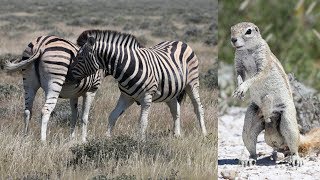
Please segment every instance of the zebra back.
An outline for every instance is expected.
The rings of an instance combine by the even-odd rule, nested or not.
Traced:
[[[62,38],[55,36],[41,36],[36,39],[28,44],[22,55],[20,62],[26,61],[33,56],[36,55],[35,59],[32,64],[23,68],[22,69],[23,74],[28,74],[23,72],[31,70],[35,72],[37,79],[33,79],[39,82],[42,87],[45,81],[50,81],[51,84],[49,84],[53,90],[57,89],[62,86],[62,89],[59,96],[62,98],[66,98],[77,97],[82,96],[85,92],[92,91],[96,91],[101,83],[101,79],[105,76],[103,72],[98,71],[92,75],[85,78],[80,81],[76,81],[68,75],[70,65],[74,60],[78,50],[79,50],[79,47],[71,42]],[[14,63],[20,63],[18,61]],[[24,77],[25,78],[31,78],[29,77]]]

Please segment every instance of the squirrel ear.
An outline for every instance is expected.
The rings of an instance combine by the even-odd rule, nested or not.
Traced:
[[[93,46],[95,42],[95,38],[92,36],[88,35],[88,37],[87,41],[90,46]]]
[[[255,25],[255,29],[258,33],[259,32],[259,28],[256,26]]]

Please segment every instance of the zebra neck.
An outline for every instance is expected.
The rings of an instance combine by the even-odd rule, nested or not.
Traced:
[[[136,78],[138,72],[137,72],[139,67],[141,67],[141,61],[139,57],[140,52],[139,54],[140,49],[138,48],[126,47],[117,47],[107,53],[105,61],[106,63],[106,68],[110,75],[112,75],[120,84],[125,81],[129,81],[133,78]]]

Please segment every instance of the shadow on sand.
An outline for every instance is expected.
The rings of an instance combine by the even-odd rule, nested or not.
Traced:
[[[262,166],[272,166],[276,165],[276,162],[270,158],[272,157],[270,156],[267,156],[260,158],[257,160],[257,164],[255,165]],[[240,165],[240,160],[238,159],[219,159],[218,161],[218,165]]]

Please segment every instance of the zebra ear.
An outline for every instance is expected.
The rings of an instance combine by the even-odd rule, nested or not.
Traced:
[[[90,46],[93,46],[95,42],[95,38],[92,36],[88,36],[88,37],[87,41]]]

